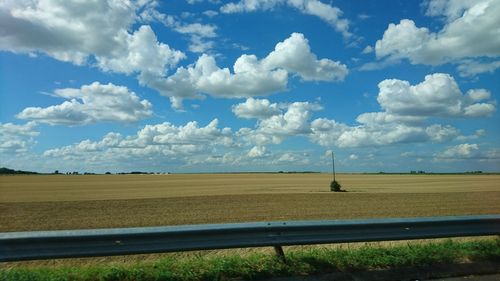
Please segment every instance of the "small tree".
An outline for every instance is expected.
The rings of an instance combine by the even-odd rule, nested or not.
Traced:
[[[340,183],[336,181],[335,176],[335,169],[334,154],[332,150],[332,170],[333,180],[330,185],[330,190],[333,192],[343,192],[345,191],[341,189],[341,187]]]
[[[331,182],[330,187],[331,191],[336,192],[342,192],[343,190],[341,188],[340,182],[339,184],[338,182],[334,180],[334,181]]]

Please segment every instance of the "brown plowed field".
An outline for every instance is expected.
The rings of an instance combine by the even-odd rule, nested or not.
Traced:
[[[42,176],[0,176],[0,231],[14,231],[172,225],[181,224],[214,223],[279,220],[309,220],[388,217],[406,217],[487,214],[500,214],[500,175],[376,175],[344,174],[338,175],[337,179],[349,193],[329,193],[330,174],[184,174],[180,175],[134,175]]]

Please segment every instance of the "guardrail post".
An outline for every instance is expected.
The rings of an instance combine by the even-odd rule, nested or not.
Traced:
[[[282,246],[274,246],[275,251],[278,258],[278,259],[284,263],[286,263],[286,257],[283,250]]]

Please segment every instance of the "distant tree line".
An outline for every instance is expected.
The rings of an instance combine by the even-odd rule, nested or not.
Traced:
[[[19,170],[15,170],[4,167],[3,167],[1,168],[0,169],[0,174],[39,174],[36,172],[27,171]]]
[[[300,174],[298,173],[302,174],[302,173],[306,174],[311,173],[319,173],[321,172],[313,171],[278,171],[278,173],[282,174],[280,173],[295,174]]]
[[[402,174],[400,175],[409,174],[425,174],[429,175],[464,174],[497,174],[497,172],[484,172],[480,170],[460,172],[443,173],[435,172],[428,172],[421,170],[412,170],[409,172],[386,172],[382,171],[373,173],[364,172],[359,174]],[[66,175],[95,175],[99,173],[85,172],[81,173],[77,171],[65,172],[60,172],[58,169],[51,173],[41,173],[29,171],[17,170],[2,167],[0,170],[0,175],[30,174],[43,174]],[[120,172],[114,173],[119,175],[136,174],[170,174],[170,172],[153,172],[134,171],[130,172]],[[284,171],[280,170],[276,173],[282,174],[297,174],[302,173],[306,174],[313,173],[321,173],[316,171]],[[103,174],[109,175],[114,174],[108,171]],[[242,173],[249,173],[247,172],[235,172],[235,174]],[[265,173],[275,173],[277,172],[262,172]]]

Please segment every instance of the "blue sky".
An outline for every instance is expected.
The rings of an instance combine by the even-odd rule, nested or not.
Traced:
[[[239,1],[198,0],[176,1],[68,1],[41,0],[37,1],[2,1],[0,8],[0,166],[26,170],[100,172],[110,171],[195,172],[268,171],[329,171],[331,150],[335,152],[338,169],[345,172],[403,172],[421,170],[438,172],[483,171],[500,171],[500,118],[497,108],[500,89],[500,1],[487,0],[469,1],[448,0],[410,1],[243,0]]]

